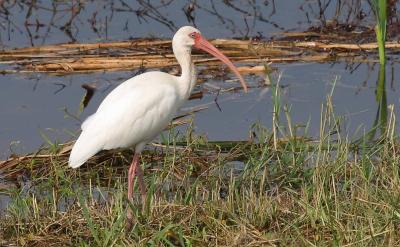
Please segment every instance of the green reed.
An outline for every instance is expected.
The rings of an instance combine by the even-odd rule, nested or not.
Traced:
[[[386,59],[385,56],[385,43],[386,39],[387,17],[387,0],[373,0],[372,2],[372,6],[376,17],[377,23],[376,27],[375,28],[378,45],[379,53],[380,64],[385,64]]]

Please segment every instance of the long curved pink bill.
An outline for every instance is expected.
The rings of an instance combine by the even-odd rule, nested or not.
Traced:
[[[234,73],[239,79],[245,92],[247,93],[248,92],[248,88],[246,82],[232,62],[221,52],[218,49],[205,39],[199,34],[195,37],[195,45],[193,45],[197,48],[205,51],[217,58],[227,65]]]

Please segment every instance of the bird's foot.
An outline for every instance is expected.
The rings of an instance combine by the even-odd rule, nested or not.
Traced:
[[[132,230],[133,226],[136,224],[138,219],[135,219],[135,215],[134,211],[133,206],[137,207],[136,206],[140,209],[142,214],[146,214],[145,213],[147,206],[147,195],[145,194],[141,194],[141,202],[137,203],[139,202],[136,200],[136,204],[131,196],[128,201],[127,210],[126,223],[125,228],[125,232],[128,233]],[[140,216],[140,211],[139,214]]]
[[[130,221],[128,221],[125,226],[125,232],[128,236],[128,233],[132,230],[133,226],[132,222]]]
[[[125,233],[128,234],[132,229],[134,225],[134,213],[131,207],[131,205],[128,205],[127,208],[126,220],[125,229]]]

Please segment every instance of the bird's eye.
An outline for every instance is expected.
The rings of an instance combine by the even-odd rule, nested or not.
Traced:
[[[195,32],[191,33],[190,32],[189,37],[190,37],[194,39],[196,34]]]

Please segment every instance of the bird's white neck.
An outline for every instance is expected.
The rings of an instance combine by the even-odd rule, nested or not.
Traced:
[[[181,67],[182,73],[180,77],[178,77],[179,83],[180,94],[184,99],[188,99],[196,83],[197,76],[195,67],[191,57],[191,49],[186,47],[177,47],[173,46],[173,48],[174,54],[177,60]]]

